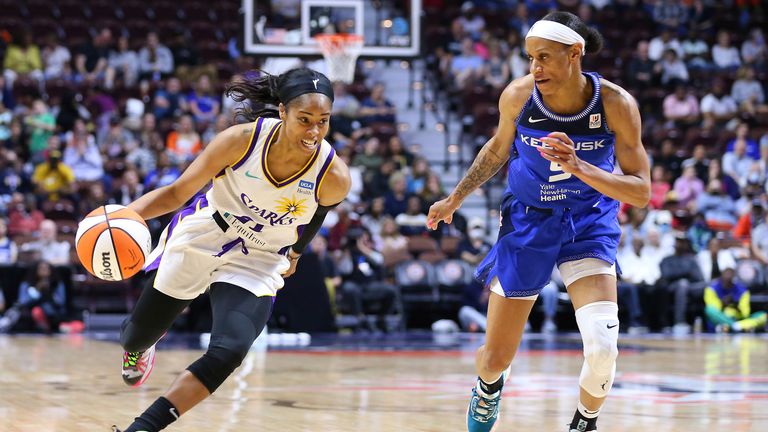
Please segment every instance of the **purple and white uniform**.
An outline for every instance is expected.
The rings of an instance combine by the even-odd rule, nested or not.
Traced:
[[[318,206],[318,193],[334,158],[334,150],[328,142],[323,141],[303,168],[288,178],[279,181],[271,175],[267,161],[267,152],[277,139],[282,123],[279,119],[259,118],[254,124],[254,130],[248,148],[238,161],[220,172],[214,179],[211,188],[174,216],[162,234],[159,245],[151,253],[145,266],[146,271],[157,269],[154,287],[167,295],[180,299],[192,299],[204,292],[212,282],[227,282],[244,288],[259,296],[274,296],[283,285],[282,273],[289,268],[289,262],[284,254],[296,241],[313,216]],[[230,227],[224,232],[214,219],[216,211]]]

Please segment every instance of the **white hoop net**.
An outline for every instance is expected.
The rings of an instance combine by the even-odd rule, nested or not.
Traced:
[[[356,35],[323,34],[315,36],[328,68],[327,75],[331,82],[340,81],[348,84],[353,82],[356,63],[356,61],[361,52],[363,45],[363,40],[362,36]]]

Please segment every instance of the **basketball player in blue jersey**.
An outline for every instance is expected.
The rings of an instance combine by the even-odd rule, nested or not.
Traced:
[[[146,380],[153,366],[156,343],[191,301],[206,290],[210,291],[213,324],[210,343],[206,353],[182,372],[169,389],[129,426],[124,432],[155,432],[163,429],[216,390],[241,362],[268,319],[277,290],[283,286],[283,279],[293,273],[303,250],[319,230],[327,212],[345,198],[351,185],[348,169],[325,139],[334,97],[331,83],[324,75],[309,69],[292,69],[282,75],[240,80],[231,85],[229,92],[238,102],[250,102],[239,114],[250,122],[232,127],[218,134],[175,183],[148,193],[128,206],[147,220],[176,210],[210,182],[211,187],[175,216],[163,234],[158,246],[145,261],[150,283],[143,291],[130,317],[122,324],[121,343],[126,352],[123,357],[123,380],[130,385],[139,385]]]
[[[573,304],[584,347],[584,361],[579,380],[580,392],[578,407],[569,428],[570,432],[596,431],[597,416],[614,379],[619,329],[615,261],[620,232],[617,216],[620,201],[643,208],[650,198],[649,163],[641,141],[641,121],[636,102],[625,90],[593,73],[581,71],[582,55],[598,53],[602,44],[602,36],[570,13],[553,12],[534,24],[526,36],[526,50],[529,55],[531,74],[511,82],[499,98],[500,118],[497,133],[484,146],[464,177],[448,197],[430,207],[427,225],[434,230],[440,221],[450,224],[453,214],[467,196],[496,173],[508,159],[508,183],[501,205],[501,224],[497,242],[475,273],[491,289],[485,345],[478,349],[476,358],[477,382],[473,389],[467,417],[469,432],[491,431],[498,417],[501,391],[522,336],[524,327],[537,295],[548,282],[553,265],[558,265]],[[612,172],[617,159],[621,173]]]

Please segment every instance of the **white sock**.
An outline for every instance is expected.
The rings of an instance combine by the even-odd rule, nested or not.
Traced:
[[[578,410],[580,414],[584,417],[588,419],[590,419],[598,417],[600,410],[601,409],[599,409],[595,411],[589,411],[579,400],[577,407]]]

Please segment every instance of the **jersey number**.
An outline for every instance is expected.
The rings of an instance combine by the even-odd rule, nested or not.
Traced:
[[[558,174],[550,175],[548,181],[551,182],[555,182],[565,180],[571,177],[572,175],[571,173],[567,173],[563,172],[562,166],[558,163],[554,162],[551,162],[550,167],[550,172],[561,172]]]

